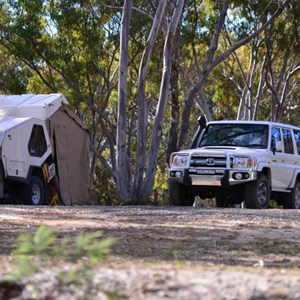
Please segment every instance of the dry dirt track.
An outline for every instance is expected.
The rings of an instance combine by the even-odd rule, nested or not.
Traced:
[[[1,276],[10,268],[10,252],[16,237],[23,230],[34,232],[41,223],[56,227],[60,235],[76,236],[79,232],[86,231],[102,230],[105,236],[114,236],[119,242],[113,247],[109,262],[98,266],[92,285],[88,290],[83,287],[58,287],[55,280],[54,271],[47,270],[26,281],[37,283],[41,290],[40,299],[195,299],[213,300],[226,299],[257,299],[300,299],[300,210],[287,210],[275,209],[263,210],[200,208],[158,207],[135,207],[127,206],[105,207],[101,206],[91,207],[45,207],[1,206],[0,217],[0,230],[1,248],[0,252]],[[18,299],[29,299],[25,288]]]

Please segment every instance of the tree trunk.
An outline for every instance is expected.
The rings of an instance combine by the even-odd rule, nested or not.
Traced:
[[[147,122],[148,114],[147,107],[145,98],[146,76],[148,64],[152,51],[160,26],[166,7],[167,1],[163,0],[160,0],[153,23],[142,58],[140,65],[139,71],[138,86],[137,98],[138,106],[138,122],[137,143],[136,166],[135,174],[131,198],[131,202],[135,203],[139,202],[145,168],[146,156],[147,128]]]
[[[221,30],[222,30],[225,20],[227,11],[229,4],[229,0],[225,0],[220,12],[218,21],[211,41],[210,46],[207,52],[206,60],[205,64],[202,69],[199,73],[197,82],[193,85],[189,92],[184,104],[184,108],[182,114],[182,118],[180,132],[179,144],[179,148],[184,147],[186,140],[186,136],[187,138],[186,132],[188,131],[191,108],[194,100],[196,98],[197,94],[202,88],[203,83],[209,74],[210,70],[209,70],[212,64],[213,58],[217,49],[218,42]]]
[[[147,202],[151,193],[154,181],[157,162],[158,151],[162,133],[162,129],[168,96],[169,92],[171,71],[172,69],[172,61],[173,39],[183,11],[184,1],[178,0],[171,20],[169,26],[165,41],[164,52],[163,56],[164,58],[164,63],[162,79],[160,91],[159,102],[157,108],[149,150],[147,165],[148,166],[144,180],[143,189],[143,194],[142,196],[145,202]]]
[[[256,120],[258,110],[261,97],[262,94],[266,86],[265,83],[265,76],[266,71],[265,68],[266,60],[266,56],[265,54],[262,65],[260,69],[259,81],[257,90],[255,99],[253,112],[253,116],[252,120]]]
[[[253,97],[254,79],[257,68],[257,49],[258,45],[257,40],[254,44],[253,42],[252,48],[250,53],[249,64],[247,72],[247,78],[243,75],[244,83],[244,87],[240,98],[240,102],[239,109],[237,117],[238,120],[252,120],[253,118]],[[239,66],[240,66],[240,70],[242,74],[244,74],[245,71],[241,68],[241,65],[239,60],[237,56],[235,56]]]
[[[117,157],[117,183],[118,193],[121,200],[125,202],[129,200],[131,184],[130,167],[129,157],[128,156],[126,142],[126,133],[127,107],[127,81],[128,59],[129,28],[131,15],[132,5],[132,0],[125,0],[124,2],[123,13],[121,23],[120,46],[119,78],[118,91],[117,137],[116,139]]]
[[[178,150],[178,143],[179,121],[179,115],[180,111],[179,100],[179,86],[178,82],[179,76],[179,71],[180,49],[180,31],[178,26],[177,28],[174,43],[174,49],[172,63],[172,68],[170,82],[171,99],[171,103],[170,110],[171,108],[170,128],[167,145],[166,158],[167,163],[171,153]]]
[[[196,98],[196,101],[201,109],[207,121],[211,121],[212,120],[211,111],[210,113],[208,102],[206,97],[203,91],[201,89],[199,92],[199,98]]]

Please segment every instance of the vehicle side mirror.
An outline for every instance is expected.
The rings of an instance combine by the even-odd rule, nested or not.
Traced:
[[[205,116],[199,116],[197,120],[200,127],[205,127],[207,122],[206,123],[206,119]]]
[[[192,142],[190,146],[190,149],[193,149],[197,147],[197,145],[199,138],[201,134],[205,128],[207,123],[206,120],[205,116],[199,116],[197,120],[199,126],[192,140]]]

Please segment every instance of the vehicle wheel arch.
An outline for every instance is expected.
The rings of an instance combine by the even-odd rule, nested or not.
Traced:
[[[22,195],[22,202],[25,204],[35,205],[46,204],[47,197],[48,193],[47,185],[43,171],[41,167],[31,166],[28,173],[27,177],[23,186]],[[32,183],[32,180],[36,182],[36,178],[38,178],[38,182],[42,183],[41,184],[41,189],[40,191],[42,196],[41,197],[43,198],[40,204],[36,204],[32,203],[29,199],[31,197],[27,194],[29,193],[29,189]]]
[[[264,167],[259,173],[264,175],[268,178],[270,190],[270,194],[272,190],[272,176],[271,169],[267,167]]]
[[[264,167],[260,172],[260,173],[265,175],[270,181],[271,179],[271,169],[267,167]]]
[[[45,179],[43,173],[43,171],[41,167],[31,166],[29,169],[28,175],[27,176],[26,181],[29,182],[31,177],[34,176],[40,177],[45,185],[45,182],[46,184]]]
[[[295,172],[291,181],[290,186],[289,184],[289,188],[291,191],[294,187],[297,181],[299,181],[300,183],[300,168],[299,170],[295,170]]]
[[[284,209],[300,209],[300,174],[298,174],[296,178],[294,183],[291,188],[291,192],[283,195],[282,204]]]

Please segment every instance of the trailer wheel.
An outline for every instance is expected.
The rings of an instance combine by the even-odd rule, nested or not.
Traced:
[[[25,188],[25,190],[23,196],[23,202],[24,204],[33,205],[38,206],[36,205],[41,205],[44,203],[45,197],[45,188],[43,182],[40,177],[36,176],[32,176],[30,179],[29,183]]]

